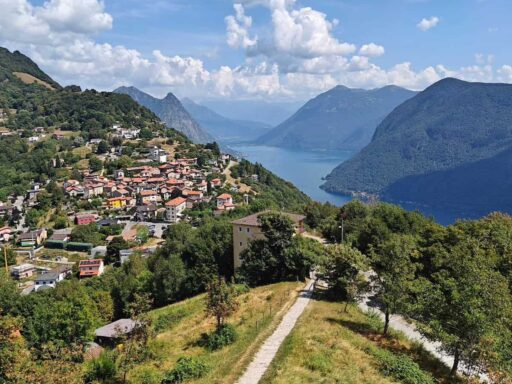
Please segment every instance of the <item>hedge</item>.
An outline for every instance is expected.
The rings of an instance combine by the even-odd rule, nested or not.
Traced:
[[[70,251],[85,252],[89,252],[93,249],[93,244],[89,243],[85,243],[69,242],[66,246],[66,250]]]
[[[51,249],[60,249],[64,250],[66,247],[66,246],[65,242],[56,240],[47,240],[45,243],[45,247]]]

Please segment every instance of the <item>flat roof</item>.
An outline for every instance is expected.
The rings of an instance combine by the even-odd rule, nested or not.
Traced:
[[[256,226],[260,227],[260,223],[258,219],[260,215],[272,213],[285,215],[289,218],[296,224],[305,219],[304,215],[290,213],[273,211],[264,211],[251,215],[247,216],[243,218],[233,221],[232,224],[237,225]]]

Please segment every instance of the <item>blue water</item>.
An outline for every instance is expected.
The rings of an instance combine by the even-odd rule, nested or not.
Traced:
[[[230,145],[230,147],[239,152],[247,159],[252,162],[258,162],[281,178],[291,182],[314,200],[321,202],[330,202],[338,207],[352,200],[351,196],[347,196],[329,193],[319,188],[325,182],[321,179],[326,176],[338,165],[351,157],[355,153],[348,151],[303,151],[266,146],[248,145]],[[460,219],[477,218],[466,212],[451,212],[419,206],[410,203],[402,206],[409,210],[418,210],[427,216],[432,217],[438,222],[444,225],[450,224]]]

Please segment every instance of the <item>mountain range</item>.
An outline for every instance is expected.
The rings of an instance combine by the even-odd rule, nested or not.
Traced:
[[[344,86],[338,86],[309,101],[292,116],[256,141],[261,144],[298,149],[313,150],[331,150],[335,149],[354,150],[359,150],[369,143],[378,124],[398,105],[414,96],[416,92],[395,86],[388,86],[378,89],[368,90],[348,88]]]
[[[200,126],[183,106],[176,96],[169,92],[166,97],[162,99],[156,98],[134,87],[123,87],[116,88],[113,93],[125,94],[129,95],[135,101],[153,112],[165,123],[167,127],[176,129],[186,135],[193,142],[202,144],[216,140]]]
[[[378,194],[388,200],[413,202],[435,207],[457,207],[483,211],[500,210],[512,210],[512,111],[512,85],[505,84],[471,83],[449,78],[436,83],[398,107],[384,119],[377,129],[370,144],[354,157],[340,165],[328,176],[323,188],[331,192],[348,193],[361,191]]]
[[[272,128],[269,124],[252,121],[231,119],[221,115],[207,107],[197,103],[187,98],[181,100],[182,104],[192,117],[212,136],[222,143],[228,144],[252,141],[264,134]]]

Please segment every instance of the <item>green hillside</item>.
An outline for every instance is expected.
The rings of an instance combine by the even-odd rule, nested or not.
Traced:
[[[416,201],[416,192],[420,192],[422,202],[435,206],[437,198],[444,193],[444,203],[457,203],[461,195],[468,191],[470,184],[483,176],[487,182],[486,191],[495,190],[494,194],[500,194],[503,189],[502,180],[508,169],[506,163],[496,162],[492,175],[481,173],[463,172],[468,167],[484,171],[477,163],[505,153],[512,145],[512,85],[498,84],[470,83],[453,79],[445,79],[433,85],[395,109],[378,127],[371,143],[353,158],[340,165],[329,175],[324,187],[327,191],[347,193],[363,191],[385,195],[390,198],[399,198],[403,200]],[[487,206],[487,198],[473,194],[475,205]],[[437,186],[445,177],[436,172],[449,173],[451,181],[448,186]],[[500,209],[511,202],[507,200],[492,205],[491,209]],[[437,190],[431,195],[426,194],[431,187]],[[430,188],[422,190],[428,183]]]

